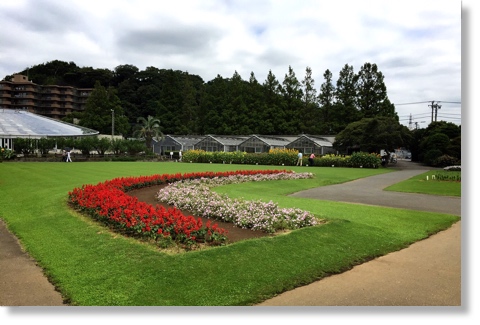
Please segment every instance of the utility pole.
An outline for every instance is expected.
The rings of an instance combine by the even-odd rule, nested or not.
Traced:
[[[435,107],[435,122],[437,122],[437,113],[438,109],[442,108],[441,107],[441,105],[438,105],[438,102]]]
[[[427,105],[432,108],[431,122],[437,121],[437,112],[441,107],[442,106],[438,104],[438,101],[436,104],[434,100],[433,102],[432,100],[431,105]],[[435,119],[434,116],[434,110],[435,112]]]
[[[434,105],[434,100],[433,102],[432,100],[431,105],[427,105],[430,106],[432,108],[431,121],[432,123],[433,121],[434,107],[435,103]]]
[[[111,109],[112,117],[112,141],[114,137],[114,111],[115,110]]]

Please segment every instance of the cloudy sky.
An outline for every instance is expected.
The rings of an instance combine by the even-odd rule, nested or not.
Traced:
[[[419,127],[426,127],[432,118],[431,101],[440,102],[437,119],[461,124],[461,90],[462,10],[468,12],[468,8],[459,0],[359,0],[355,1],[337,0],[197,0],[154,1],[132,0],[103,1],[99,0],[17,0],[0,2],[0,79],[29,67],[55,60],[73,62],[81,67],[106,68],[113,70],[117,65],[130,64],[142,70],[150,66],[184,71],[201,76],[206,82],[218,76],[231,77],[236,70],[246,81],[252,71],[259,82],[263,83],[270,69],[281,83],[290,65],[300,81],[304,78],[306,66],[312,69],[317,93],[324,80],[323,73],[328,69],[332,72],[334,83],[338,78],[338,73],[346,63],[358,72],[364,63],[375,63],[384,76],[389,98],[395,104],[401,123],[408,126],[410,120]]]

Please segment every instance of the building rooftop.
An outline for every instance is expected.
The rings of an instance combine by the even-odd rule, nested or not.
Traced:
[[[72,124],[31,113],[25,110],[19,110],[0,108],[0,138],[31,138],[54,137],[86,136],[99,134],[99,132],[91,129]]]

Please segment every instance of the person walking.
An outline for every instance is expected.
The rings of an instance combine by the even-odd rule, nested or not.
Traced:
[[[388,151],[386,149],[381,157],[381,164],[383,167],[387,167],[389,161],[390,155]]]
[[[300,151],[297,156],[298,158],[296,166],[302,166],[303,164],[303,155]]]
[[[71,154],[70,151],[67,151],[67,155],[66,162],[72,162],[71,158]]]
[[[312,166],[314,165],[314,160],[315,156],[314,153],[312,153],[309,158],[308,161],[309,159],[309,165]]]

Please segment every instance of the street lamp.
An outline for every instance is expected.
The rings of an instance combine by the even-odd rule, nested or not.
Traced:
[[[114,137],[114,117],[115,119],[114,111],[115,110],[111,109],[112,115],[112,141]]]

